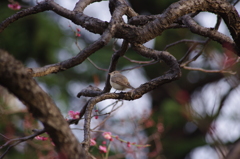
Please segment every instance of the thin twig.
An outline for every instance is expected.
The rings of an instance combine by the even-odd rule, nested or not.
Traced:
[[[20,141],[23,142],[27,140],[32,139],[37,136],[45,132],[45,129],[41,129],[43,130],[34,131],[34,134],[24,137],[11,139],[1,146],[0,145],[0,149],[8,145],[12,142]]]
[[[1,136],[9,140],[9,138],[8,138],[2,134],[0,133]]]
[[[190,43],[203,44],[206,42],[202,41],[194,40],[182,39],[184,40],[180,40],[170,44],[166,46],[166,47],[162,50],[165,51],[169,48],[178,44],[183,43]]]
[[[119,102],[117,101],[114,102],[109,105],[108,105],[99,112],[100,113],[109,107],[113,105],[113,107]]]
[[[183,67],[196,60],[196,58],[197,60],[199,56],[200,56],[207,45],[211,40],[209,37],[205,42],[203,46],[202,47],[194,57],[188,61],[182,64],[181,63],[181,67]]]
[[[234,75],[237,73],[232,71],[218,70],[208,70],[200,68],[195,68],[184,66],[182,67],[185,69],[190,70],[199,71],[207,73],[225,73]]]
[[[147,64],[153,62],[155,60],[147,61],[141,61],[133,60],[127,57],[128,56],[123,56],[123,57],[131,62],[141,64]]]
[[[131,68],[121,70],[122,72],[125,71],[131,70],[143,67],[150,65],[152,65],[158,63],[159,63],[160,60],[158,60],[147,64],[141,65],[136,66]]]
[[[114,108],[110,111],[112,112],[106,113],[110,115],[108,116],[99,124],[90,131],[94,130],[104,124],[106,121],[107,120],[111,117],[111,113],[112,113],[118,109],[123,106],[123,101],[122,104],[115,108],[114,109],[115,104],[113,107]],[[105,108],[104,107],[104,109],[105,109]],[[101,111],[102,111],[102,110],[101,109]]]
[[[99,70],[106,71],[107,73],[108,69],[104,69],[99,67],[89,58],[86,59],[93,65],[93,66]]]
[[[196,43],[192,44],[191,46],[186,53],[178,62],[180,64],[184,62],[188,57],[193,50],[195,49],[198,44]]]
[[[109,71],[106,69],[104,69],[99,67],[88,57],[87,59],[93,66],[99,70],[105,71]],[[77,40],[78,38],[78,36],[76,36],[75,44],[77,47],[79,51],[83,51],[82,50],[79,45]],[[69,23],[69,26],[74,33],[75,33],[75,32]]]
[[[183,64],[180,63],[182,63],[187,57],[188,55],[189,57],[190,52],[186,52],[188,53],[181,59],[179,63],[181,64],[181,66],[182,67],[183,67],[194,61],[200,56],[207,45],[211,40],[210,38],[206,38],[208,39],[201,44],[203,45],[202,49],[199,50],[196,56],[195,56],[190,60],[186,62]],[[215,25],[214,30],[218,30],[219,27],[221,23],[221,17],[219,16],[217,16],[217,21]]]
[[[1,149],[6,146],[13,142],[14,142],[12,145],[8,146],[7,150],[0,156],[0,159],[2,159],[10,149],[14,146],[18,145],[18,144],[26,141],[30,139],[32,139],[37,136],[47,131],[45,129],[41,129],[43,130],[34,131],[35,133],[31,135],[25,137],[19,138],[17,138],[11,139],[1,146],[0,149]]]
[[[23,141],[19,141],[9,146],[5,152],[0,156],[0,159],[4,159],[3,158],[11,148],[22,142]]]
[[[32,139],[37,136],[46,132],[46,130],[44,129],[40,130],[31,130],[35,133],[34,134],[27,136],[24,137],[11,139],[1,146],[0,145],[0,149],[1,149],[6,146],[8,147],[6,151],[0,156],[0,159],[2,159],[10,149],[11,148],[16,145],[18,145],[18,144],[26,141],[30,139]],[[68,122],[70,124],[76,124],[82,117],[85,113],[86,107],[89,101],[88,100],[80,112],[80,116],[79,119],[69,119]],[[8,145],[11,143],[14,142],[13,144],[9,146]],[[2,136],[6,138],[4,135],[0,134]]]

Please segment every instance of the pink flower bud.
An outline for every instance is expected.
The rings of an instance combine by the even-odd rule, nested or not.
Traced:
[[[90,139],[90,146],[95,146],[96,145],[96,141],[94,139]]]
[[[68,112],[68,115],[73,119],[79,119],[80,117],[80,112],[75,112],[71,110]]]
[[[12,2],[12,4],[8,4],[8,8],[9,8],[13,10],[20,10],[21,9],[21,5],[17,2]]]
[[[112,138],[111,134],[112,136],[111,132],[105,132],[102,134],[105,139],[110,139],[108,140],[112,139]]]
[[[101,146],[100,144],[99,149],[101,153],[106,153],[107,152],[107,148],[105,146]]]
[[[48,140],[48,137],[38,136],[35,137],[36,140],[40,140],[43,141]]]
[[[103,141],[102,144],[105,145],[106,143],[106,141]]]

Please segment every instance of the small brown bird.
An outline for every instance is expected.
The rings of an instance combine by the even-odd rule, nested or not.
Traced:
[[[133,89],[135,88],[131,86],[127,78],[118,71],[114,71],[108,74],[110,74],[110,83],[113,88],[117,90],[123,90],[129,88]]]

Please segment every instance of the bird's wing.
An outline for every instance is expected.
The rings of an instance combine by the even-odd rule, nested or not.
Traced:
[[[135,88],[131,86],[128,81],[126,77],[125,76],[121,76],[115,77],[113,76],[111,79],[111,81],[120,85],[124,86],[128,88]],[[128,82],[123,82],[126,81]]]

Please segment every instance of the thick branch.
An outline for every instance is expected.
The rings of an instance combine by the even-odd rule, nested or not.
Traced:
[[[234,51],[238,50],[237,49],[236,45],[235,45],[234,41],[227,36],[219,32],[218,31],[211,28],[206,28],[199,25],[188,15],[183,16],[183,18],[184,23],[189,27],[189,28],[192,32],[205,37],[208,37],[213,40],[218,42],[228,49]]]
[[[112,56],[111,62],[109,66],[108,73],[109,73],[115,70],[119,59],[121,57],[124,55],[128,48],[129,44],[128,42],[124,40],[120,49],[115,52]],[[104,92],[109,92],[111,88],[110,84],[109,80],[110,82],[110,77],[108,74],[107,79],[105,83],[105,87],[103,91]]]
[[[40,120],[43,124],[47,133],[49,134],[61,155],[66,156],[71,159],[84,158],[86,157],[86,155],[78,141],[71,131],[68,124],[61,114],[59,110],[52,100],[38,85],[35,80],[33,80],[31,76],[28,75],[27,71],[24,67],[20,62],[16,60],[6,52],[0,49],[0,84],[7,88],[11,92],[19,98],[28,108],[29,112],[31,112],[36,119]]]
[[[146,19],[150,18],[150,22],[143,26],[134,26],[126,24],[121,27],[117,33],[116,37],[121,37],[126,39],[129,41],[138,43],[142,44],[154,38],[159,35],[165,30],[169,28],[177,19],[182,17],[182,16],[200,11],[207,11],[215,13],[221,16],[224,20],[229,29],[234,40],[236,44],[236,46],[240,46],[240,19],[237,11],[231,4],[224,0],[182,0],[171,5],[167,8],[163,14],[157,15],[157,19],[153,20],[154,16],[147,17]],[[135,16],[131,22],[137,25],[133,21],[140,21],[139,25],[145,22],[144,21],[141,15],[138,20]],[[233,45],[230,42],[229,46]],[[237,51],[239,52],[239,48]],[[217,40],[219,39],[214,39]]]
[[[102,34],[106,28],[107,28],[108,24],[107,22],[104,22],[96,18],[90,17],[80,12],[71,11],[67,9],[62,7],[56,3],[52,0],[46,0],[39,3],[35,6],[27,9],[22,10],[13,15],[9,17],[5,20],[0,23],[0,32],[1,32],[12,23],[23,17],[42,12],[49,10],[51,10],[58,14],[59,15],[73,21],[76,24],[80,25],[90,31],[94,33]]]
[[[86,144],[84,148],[86,149],[84,150],[88,150],[89,146],[90,135],[90,131],[91,113],[93,109],[96,104],[97,103],[106,99],[117,99],[130,100],[134,100],[140,98],[146,93],[154,89],[163,84],[170,82],[179,78],[181,74],[181,71],[179,65],[177,61],[172,55],[167,52],[162,52],[150,49],[147,48],[142,45],[138,44],[140,45],[133,45],[133,47],[137,52],[143,56],[153,59],[157,60],[161,59],[162,60],[170,67],[169,71],[162,75],[148,82],[141,85],[137,88],[132,90],[133,91],[122,93],[107,93],[91,98],[91,99],[88,104],[85,115],[84,132],[84,140]]]
[[[165,30],[171,28],[176,21],[183,16],[191,13],[195,13],[201,11],[207,11],[215,13],[221,16],[224,20],[236,44],[236,46],[240,46],[240,19],[238,14],[235,8],[229,3],[225,0],[182,0],[171,5],[166,9],[164,13],[154,16],[147,16],[144,21],[139,19],[139,24],[134,23],[135,26],[127,24],[117,24],[115,33],[112,37],[118,38],[122,38],[128,41],[137,43],[142,44],[154,38],[159,35]],[[35,14],[47,10],[51,10],[60,15],[66,18],[72,20],[76,24],[80,25],[85,28],[91,32],[95,33],[102,34],[107,27],[108,27],[108,23],[95,18],[90,17],[82,13],[82,12],[87,5],[96,1],[94,0],[90,0],[86,2],[81,1],[76,4],[74,11],[70,11],[60,6],[51,0],[46,0],[31,8],[23,10],[10,17],[4,21],[0,25],[0,32],[10,24],[18,19],[28,15]],[[133,17],[135,18],[130,22],[137,21],[134,16],[138,15],[133,11],[131,7],[126,4],[123,0],[112,0],[110,2],[112,7],[111,12],[118,6],[127,7],[125,13],[129,18]],[[151,21],[145,25],[146,19]],[[143,15],[138,18],[143,18]],[[237,51],[239,52],[239,48]]]
[[[123,22],[122,19],[123,14],[125,13],[127,8],[124,8],[124,6],[121,6],[116,9],[115,13],[112,17],[110,23],[107,28],[99,39],[80,52],[78,55],[72,58],[62,62],[55,64],[46,66],[42,68],[37,68],[35,69],[33,68],[28,71],[34,76],[42,76],[46,75],[50,73],[54,73],[65,70],[69,68],[73,67],[81,63],[88,57],[95,52],[100,49],[104,46],[109,42],[116,31],[116,25],[121,23]]]
[[[82,63],[84,61],[92,54],[96,52],[96,51],[100,49],[108,43],[111,38],[107,32],[106,32],[96,41],[92,44],[87,47],[81,51],[75,56],[67,60],[54,64],[49,65],[39,68],[29,68],[28,71],[33,77],[44,76],[52,73],[56,73],[70,68]]]

